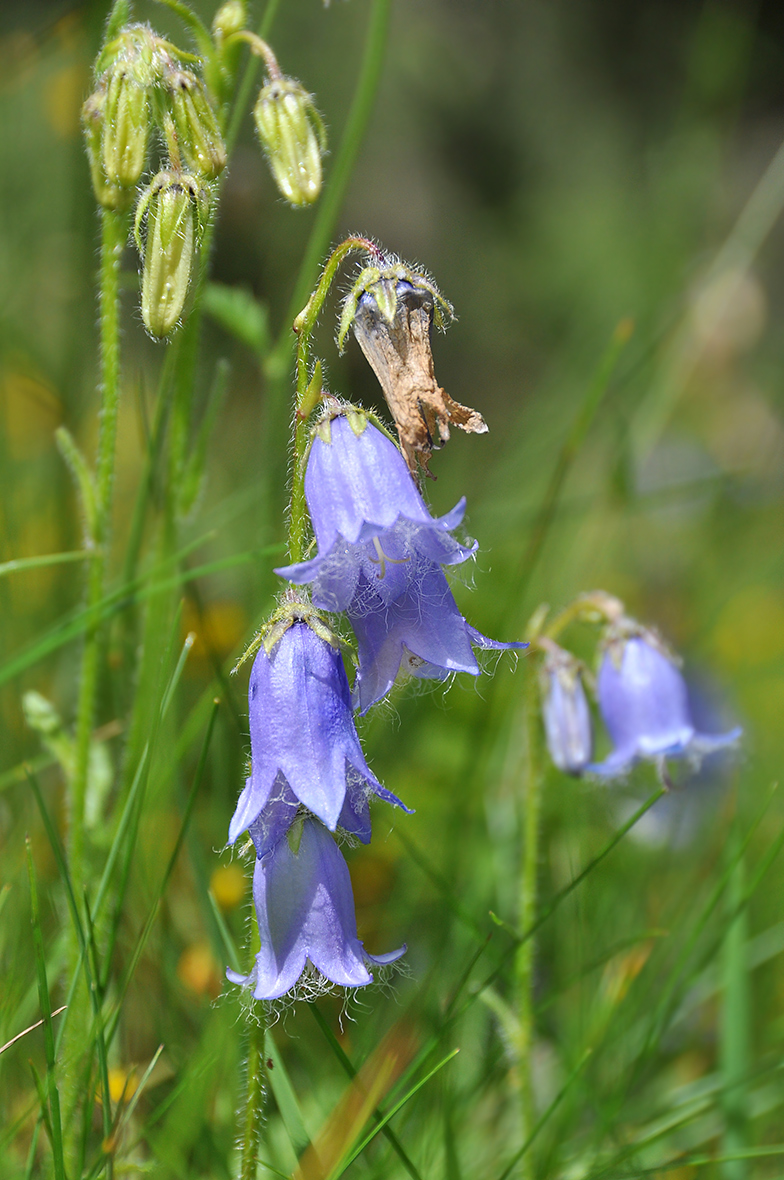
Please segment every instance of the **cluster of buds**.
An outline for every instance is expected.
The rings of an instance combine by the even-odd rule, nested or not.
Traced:
[[[84,104],[82,113],[95,196],[103,206],[116,209],[126,207],[145,170],[155,127],[163,133],[172,163],[176,166],[182,162],[205,180],[215,179],[226,165],[226,153],[218,122],[202,78],[188,66],[196,60],[159,36],[147,25],[133,24],[125,26],[103,49],[96,65],[96,89]]]
[[[737,728],[722,734],[700,734],[693,720],[686,683],[677,660],[655,631],[626,616],[621,602],[601,591],[579,599],[574,610],[565,612],[566,617],[575,617],[603,623],[597,648],[598,671],[594,682],[584,664],[545,634],[533,642],[544,657],[541,669],[542,705],[547,745],[552,761],[560,769],[576,776],[587,772],[603,778],[623,778],[640,759],[652,761],[658,766],[663,783],[668,783],[667,759],[685,758],[697,765],[706,755],[736,743],[742,732]],[[601,762],[593,762],[593,731],[585,684],[594,689],[599,711],[614,748]]]

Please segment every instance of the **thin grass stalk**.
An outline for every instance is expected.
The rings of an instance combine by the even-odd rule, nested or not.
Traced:
[[[523,849],[520,881],[519,928],[526,932],[534,925],[536,917],[542,771],[538,687],[534,668],[530,669],[526,678],[524,704],[525,747],[523,767]],[[533,988],[534,978],[535,943],[533,938],[527,938],[518,948],[515,958],[515,970],[517,986],[517,1009],[519,1022],[518,1045],[518,1067],[520,1076],[522,1137],[524,1143],[530,1142],[536,1123],[532,1078],[532,1057],[535,1021]],[[529,1156],[523,1155],[521,1163],[523,1176],[530,1176],[532,1172]]]
[[[730,858],[736,860],[728,885],[726,900],[729,921],[726,931],[722,955],[723,997],[720,1019],[720,1035],[719,1058],[724,1087],[722,1102],[725,1121],[722,1143],[726,1159],[720,1170],[725,1180],[745,1180],[749,1173],[749,1162],[742,1154],[748,1146],[748,1106],[747,1081],[750,1071],[750,1003],[747,952],[747,908],[744,904],[744,866],[737,824],[733,824],[729,845]]]
[[[103,598],[111,527],[116,439],[119,401],[120,344],[119,339],[119,284],[120,262],[127,231],[125,216],[113,210],[103,209],[101,215],[101,255],[99,301],[100,341],[100,428],[95,475],[95,520],[87,592],[87,609],[94,610]],[[80,897],[84,882],[84,819],[91,732],[93,727],[99,670],[100,646],[100,625],[92,618],[85,634],[76,718],[75,759],[73,779],[70,784],[69,865],[75,895]]]

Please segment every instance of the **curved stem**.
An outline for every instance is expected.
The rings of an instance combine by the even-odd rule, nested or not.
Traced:
[[[103,596],[111,525],[115,453],[119,399],[119,267],[126,236],[126,221],[123,213],[103,208],[99,304],[100,326],[100,429],[95,476],[95,522],[87,591],[87,610],[97,606]],[[69,857],[74,892],[79,898],[84,882],[84,815],[89,763],[90,737],[94,719],[99,667],[99,625],[96,620],[87,628],[83,652],[76,719],[75,760],[70,792]]]
[[[391,0],[373,0],[361,68],[342,139],[335,155],[330,177],[318,206],[315,219],[280,339],[275,349],[276,353],[290,348],[289,325],[305,302],[318,269],[319,262],[328,248],[375,101],[382,70],[386,46]],[[377,249],[371,242],[371,253]]]
[[[520,883],[520,895],[518,924],[520,931],[527,931],[534,926],[536,916],[539,836],[542,772],[538,689],[535,671],[532,667],[526,680],[524,702],[525,754],[523,782],[524,794],[523,809],[524,839]],[[523,1143],[528,1143],[536,1123],[536,1114],[532,1084],[532,1055],[535,1025],[533,995],[535,941],[528,937],[519,947],[516,954],[516,969],[519,1027],[518,1066],[520,1072],[522,1135]],[[527,1154],[524,1160],[525,1175],[530,1174],[531,1164]]]
[[[260,60],[252,54],[247,64],[240,83],[232,109],[225,137],[227,153],[230,155],[238,137],[242,119],[246,111]],[[268,0],[264,15],[258,28],[258,37],[263,40],[268,37],[281,0]]]
[[[243,30],[232,35],[226,41],[227,46],[237,43],[243,42],[249,45],[252,53],[259,59],[264,61],[270,80],[277,81],[282,79],[283,75],[273,50],[261,37],[247,30]]]

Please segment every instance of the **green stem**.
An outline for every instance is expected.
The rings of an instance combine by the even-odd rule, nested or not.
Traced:
[[[278,358],[280,353],[287,354],[290,347],[289,326],[307,298],[320,262],[328,248],[374,105],[381,75],[385,53],[391,0],[373,0],[360,72],[341,142],[335,155],[330,177],[318,205],[316,215],[282,331],[274,352]]]
[[[524,799],[523,804],[523,852],[520,881],[519,928],[524,932],[533,927],[536,917],[541,788],[542,776],[538,688],[535,668],[530,666],[526,680],[524,705],[525,749],[523,772]],[[535,944],[533,938],[528,938],[519,946],[516,956],[516,969],[519,1027],[518,1060],[521,1090],[522,1140],[525,1144],[529,1141],[537,1121],[532,1086],[532,1054],[534,1034],[534,1010],[533,993]],[[524,1174],[530,1175],[530,1160],[524,1156]]]
[[[318,364],[312,378],[309,371],[310,339],[327,295],[342,262],[352,250],[374,255],[380,253],[373,242],[363,237],[351,236],[335,248],[327,261],[317,285],[306,305],[294,319],[293,329],[297,336],[296,359],[296,403],[295,407],[292,475],[289,517],[289,552],[292,563],[303,559],[307,516],[304,488],[305,461],[308,439],[307,422],[315,401],[308,396],[311,380],[320,380],[320,369]]]
[[[252,1022],[249,1031],[248,1046],[246,1103],[241,1147],[239,1180],[256,1180],[258,1163],[258,1150],[262,1126],[264,1121],[266,1062],[264,1051],[265,1024]]]
[[[87,609],[95,608],[104,595],[112,511],[115,453],[119,399],[119,268],[127,231],[125,216],[115,210],[103,209],[99,301],[100,329],[100,429],[95,476],[95,523],[87,590]],[[100,658],[100,625],[93,621],[86,631],[82,661],[76,719],[76,738],[74,772],[70,787],[69,863],[75,895],[80,897],[84,881],[84,819],[91,732],[94,720]]]

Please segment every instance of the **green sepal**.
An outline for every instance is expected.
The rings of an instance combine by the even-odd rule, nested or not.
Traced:
[[[321,400],[322,394],[322,363],[319,359],[316,364],[310,381],[297,408],[297,417],[305,421],[315,409]]]

